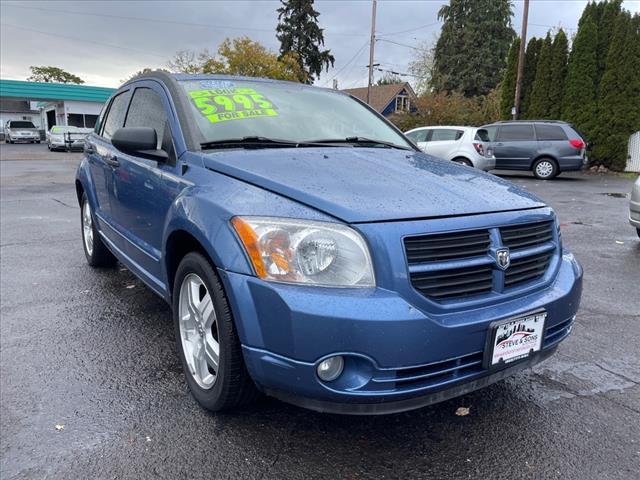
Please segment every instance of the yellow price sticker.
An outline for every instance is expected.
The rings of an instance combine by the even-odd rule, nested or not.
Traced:
[[[262,117],[273,117],[278,115],[277,107],[263,95],[250,88],[216,88],[214,89],[198,90],[190,91],[189,94],[194,104],[201,114],[205,117],[212,123],[233,120]]]

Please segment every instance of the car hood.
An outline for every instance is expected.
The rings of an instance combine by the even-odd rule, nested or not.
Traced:
[[[546,206],[540,199],[509,182],[477,170],[432,157],[423,153],[393,149],[354,147],[329,147],[325,148],[304,148],[225,150],[202,153],[205,167],[239,179],[298,201],[349,223],[440,217],[536,208]]]

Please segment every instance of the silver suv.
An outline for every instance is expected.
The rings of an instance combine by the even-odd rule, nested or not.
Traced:
[[[434,126],[430,127],[420,127],[404,132],[422,151],[430,155],[477,168],[486,171],[492,170],[495,166],[495,158],[492,153],[487,132],[476,127],[460,126]]]
[[[481,127],[488,132],[496,160],[495,168],[502,170],[515,170],[532,171],[538,179],[552,179],[563,171],[580,170],[587,163],[586,148],[586,141],[583,137],[572,125],[565,122],[549,120],[530,120],[526,121],[503,121]]]
[[[8,143],[24,142],[33,143],[40,143],[40,133],[33,123],[29,121],[8,120],[6,124],[5,129],[5,142]]]

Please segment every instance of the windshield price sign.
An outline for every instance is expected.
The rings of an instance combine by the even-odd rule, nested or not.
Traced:
[[[190,91],[189,94],[194,104],[201,114],[205,117],[212,123],[216,123],[226,121],[262,117],[273,117],[278,115],[277,107],[263,95],[251,88],[217,88],[211,89]]]

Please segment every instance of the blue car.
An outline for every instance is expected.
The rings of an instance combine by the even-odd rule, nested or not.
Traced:
[[[208,75],[176,75],[154,72],[128,81],[112,96],[87,139],[76,181],[85,257],[92,267],[106,267],[121,262],[172,307],[178,351],[191,392],[202,406],[214,412],[248,403],[262,393],[317,411],[351,414],[391,413],[421,407],[481,388],[549,357],[572,330],[581,298],[582,268],[562,243],[558,221],[552,209],[536,196],[492,175],[422,154],[401,132],[359,100],[338,91],[280,81]]]

